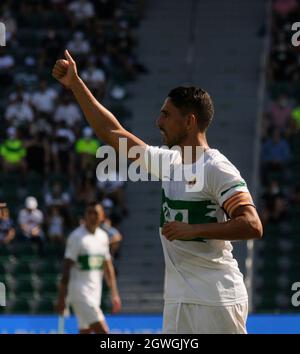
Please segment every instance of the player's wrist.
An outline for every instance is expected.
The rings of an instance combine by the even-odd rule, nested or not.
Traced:
[[[191,230],[189,236],[192,238],[198,237],[202,237],[202,231],[201,224],[196,224],[198,225],[191,225]]]
[[[78,74],[77,73],[72,77],[72,80],[71,80],[69,85],[69,89],[74,92],[75,90],[76,92],[76,88],[77,90],[79,85],[82,81]]]

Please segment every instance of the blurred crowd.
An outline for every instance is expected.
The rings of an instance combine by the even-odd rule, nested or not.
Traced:
[[[6,47],[0,47],[0,82],[1,86],[0,115],[2,128],[0,134],[1,143],[0,150],[0,200],[6,201],[8,206],[0,221],[0,244],[7,244],[20,240],[30,240],[37,244],[42,255],[44,242],[64,242],[68,232],[80,222],[85,205],[92,200],[101,201],[105,211],[106,226],[110,232],[119,233],[114,227],[119,228],[122,221],[128,212],[124,192],[126,187],[124,182],[98,182],[96,176],[96,167],[99,162],[96,158],[96,152],[103,144],[95,136],[84,120],[82,113],[71,94],[52,79],[51,69],[57,59],[63,57],[63,52],[66,47],[77,61],[81,76],[98,99],[104,102],[109,109],[117,115],[123,125],[130,129],[131,112],[125,104],[129,94],[125,84],[136,79],[141,74],[147,74],[147,69],[139,62],[136,52],[138,42],[135,34],[135,30],[143,16],[143,0],[30,0],[26,1],[2,0],[0,4],[0,21],[6,24]]]
[[[261,160],[261,178],[264,188],[262,217],[265,224],[281,224],[286,222],[290,214],[300,208],[300,187],[299,172],[300,162],[299,158],[300,146],[300,92],[299,88],[300,68],[300,46],[296,47],[292,45],[291,38],[294,32],[291,30],[292,24],[300,19],[300,2],[296,0],[275,0],[272,4],[272,12],[271,33],[270,54],[268,60],[267,87],[268,103],[263,116]]]

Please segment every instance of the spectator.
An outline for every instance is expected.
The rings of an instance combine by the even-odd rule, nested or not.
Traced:
[[[53,112],[54,108],[54,104],[57,97],[57,92],[53,89],[51,88],[47,88],[47,86],[46,81],[40,81],[40,83],[39,90],[33,93],[31,101],[33,106],[38,112],[43,113],[50,115]]]
[[[11,55],[4,51],[4,47],[0,47],[0,81],[3,86],[10,85],[13,81],[13,70],[15,65],[15,61],[12,55]]]
[[[70,12],[71,12],[76,22],[78,23],[89,20],[95,16],[95,11],[93,3],[87,0],[78,0],[70,3],[68,7]]]
[[[12,219],[11,220],[9,210],[6,206],[5,208],[1,208],[0,219],[0,245],[6,245],[10,243],[15,237],[15,230]]]
[[[263,203],[262,218],[265,223],[267,223],[272,215],[277,215],[279,206],[284,205],[284,195],[281,190],[278,181],[272,179],[268,186],[267,191],[263,194],[262,199],[263,197]]]
[[[298,7],[298,4],[296,0],[275,0],[273,6],[274,10],[276,14],[281,16],[284,17],[288,16],[290,13],[296,11]]]
[[[77,187],[76,192],[76,199],[78,203],[82,205],[86,205],[95,199],[96,192],[95,183],[93,179],[87,175],[85,175],[80,181]]]
[[[293,77],[298,68],[298,66],[295,54],[285,42],[281,42],[272,49],[270,58],[271,78],[274,81],[279,81],[279,82],[292,80]]]
[[[51,190],[46,193],[45,198],[45,203],[48,208],[57,207],[61,210],[63,209],[67,210],[69,206],[71,199],[69,192],[63,191],[61,183],[57,182],[56,181],[53,185]]]
[[[287,96],[283,94],[282,94],[280,95],[279,95],[276,101],[272,102],[269,113],[270,113],[271,120],[271,124],[273,128],[278,129],[282,132],[284,132],[288,125],[291,115],[292,109]]]
[[[5,114],[5,118],[10,125],[19,126],[23,126],[33,121],[34,117],[34,115],[33,111],[31,107],[27,102],[23,100],[22,96],[20,94],[16,96],[15,100],[10,103],[6,109]]]
[[[25,163],[26,149],[22,141],[23,140],[18,139],[17,133],[17,129],[14,127],[9,127],[7,130],[7,139],[3,143],[1,147],[1,154],[3,161],[3,170],[6,172],[14,171],[25,172],[26,170],[26,161]]]
[[[64,241],[64,219],[61,213],[59,208],[53,205],[50,209],[47,221],[48,231],[47,233],[49,241],[55,243],[63,243]]]
[[[39,63],[41,70],[46,66],[51,66],[55,61],[57,57],[58,53],[62,51],[63,44],[64,44],[61,36],[55,28],[49,27],[43,36],[43,33],[42,36],[41,46],[40,50]]]
[[[67,47],[74,56],[80,56],[84,55],[89,54],[90,50],[91,50],[89,41],[84,38],[84,34],[81,32],[75,32],[73,36],[72,40],[67,43]]]
[[[54,120],[59,123],[64,122],[67,126],[68,127],[74,127],[81,119],[81,113],[77,105],[73,102],[71,100],[70,96],[67,94],[65,94],[62,99],[61,103],[58,106],[55,112],[54,116]]]
[[[285,167],[289,162],[291,157],[290,148],[288,142],[283,138],[282,138],[279,130],[274,130],[272,138],[267,139],[267,141],[263,144],[262,149],[262,159],[263,163],[267,164],[269,168],[274,169],[281,169]]]
[[[84,69],[82,73],[82,78],[91,89],[97,98],[101,100],[103,99],[105,91],[106,78],[105,73],[102,69],[96,67],[94,63],[92,62],[91,61],[85,71]]]
[[[122,216],[127,215],[128,212],[127,209],[124,190],[125,184],[124,180],[117,171],[108,171],[111,173],[107,177],[107,181],[102,181],[98,180],[97,185],[99,191],[103,198],[109,198],[112,200],[119,210],[114,212],[119,215],[119,221],[121,220]]]
[[[73,146],[75,139],[74,133],[71,129],[67,128],[62,123],[55,133],[54,141],[52,144],[52,154],[54,162],[54,165],[56,173],[65,173],[73,176],[74,170],[74,165],[73,167],[74,161]]]
[[[86,171],[90,170],[94,168],[96,163],[96,153],[100,145],[99,141],[97,139],[93,138],[93,132],[91,128],[86,126],[83,130],[83,134],[82,138],[78,139],[76,143],[75,148],[77,154],[79,158],[80,167],[81,171]]]
[[[29,171],[35,172],[43,176],[50,171],[50,146],[44,134],[35,132],[32,137],[32,138],[27,141],[25,146],[27,152],[26,157],[27,167]]]
[[[21,100],[29,104],[30,102],[30,94],[24,90],[24,88],[22,84],[20,83],[16,85],[16,90],[10,93],[9,98],[9,102],[12,103],[16,101],[17,99],[17,97],[21,97]]]
[[[42,211],[38,209],[38,203],[35,197],[30,196],[25,199],[25,209],[22,209],[19,213],[18,220],[19,226],[21,230],[22,236],[24,240],[30,241],[38,245],[40,255],[43,255],[44,249],[44,233],[42,228],[44,220]]]

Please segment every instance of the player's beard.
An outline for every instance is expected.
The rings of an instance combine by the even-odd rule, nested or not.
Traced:
[[[170,148],[171,148],[174,146],[178,146],[182,145],[182,142],[187,139],[188,134],[187,131],[182,131],[176,136],[169,137],[169,135],[167,134],[165,134],[164,141],[166,145]]]

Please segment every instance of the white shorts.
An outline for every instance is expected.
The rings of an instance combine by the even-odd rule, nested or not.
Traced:
[[[246,334],[246,322],[248,314],[248,301],[242,303],[230,306],[207,306],[195,304],[177,303],[166,303],[164,307],[163,324],[163,333],[166,334]]]
[[[78,302],[73,302],[69,305],[71,305],[76,317],[78,322],[78,326],[80,330],[87,329],[91,326],[89,325],[99,322],[103,322],[105,319],[104,315],[102,311],[99,306],[93,306],[82,301]]]

